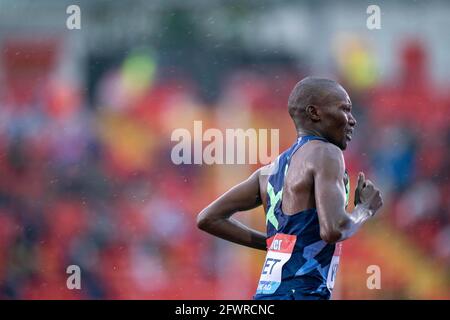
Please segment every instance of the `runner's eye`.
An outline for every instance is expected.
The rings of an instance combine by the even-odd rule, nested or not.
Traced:
[[[346,112],[351,112],[352,108],[349,106],[344,105],[344,107],[343,107]]]

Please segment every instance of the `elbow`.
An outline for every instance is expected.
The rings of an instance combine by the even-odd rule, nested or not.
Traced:
[[[332,228],[328,228],[330,229],[321,230],[320,233],[320,235],[321,239],[327,243],[332,244],[336,243],[337,242],[341,239],[342,235],[342,233],[340,230]]]
[[[208,223],[206,217],[205,219],[205,215],[202,212],[197,215],[197,221],[196,219],[197,225],[197,227],[201,230],[205,230],[205,227],[206,229]]]
[[[344,216],[336,221],[335,221],[324,224],[320,226],[320,236],[325,243],[333,244],[343,240],[346,228],[347,228],[349,221],[349,219],[345,216]]]
[[[207,231],[210,227],[212,223],[211,219],[203,211],[199,213],[197,217],[197,226],[200,230]]]

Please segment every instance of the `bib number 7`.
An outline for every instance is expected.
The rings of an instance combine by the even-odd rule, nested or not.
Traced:
[[[296,235],[288,235],[279,233],[268,239],[267,242],[269,248],[266,256],[256,294],[272,294],[277,290],[281,283],[282,277],[282,266],[290,259],[295,245],[296,239]]]

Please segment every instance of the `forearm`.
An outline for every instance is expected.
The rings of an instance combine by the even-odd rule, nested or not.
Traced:
[[[233,218],[211,219],[199,219],[199,228],[211,234],[226,240],[249,247],[266,251],[266,234],[250,228]]]
[[[347,215],[347,218],[340,231],[342,235],[338,241],[342,241],[347,239],[354,235],[367,220],[375,214],[370,210],[360,204],[358,204],[352,213]]]
[[[252,229],[232,218],[231,216],[237,212],[250,210],[261,205],[259,185],[259,170],[257,170],[246,180],[235,186],[228,191],[204,209],[197,217],[197,224],[200,229],[221,238],[238,244],[257,249],[266,250],[266,235],[258,231]]]

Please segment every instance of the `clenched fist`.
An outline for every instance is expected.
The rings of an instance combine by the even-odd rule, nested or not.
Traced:
[[[355,191],[355,207],[357,204],[361,204],[371,211],[374,215],[379,208],[384,204],[382,199],[380,190],[374,186],[370,180],[366,180],[364,173],[360,172],[358,176],[358,180],[357,187]]]

